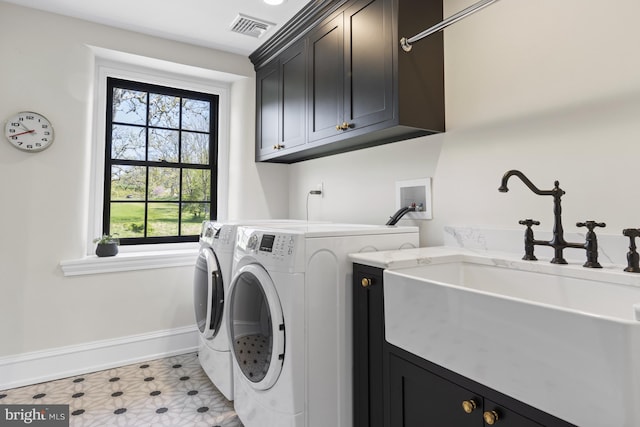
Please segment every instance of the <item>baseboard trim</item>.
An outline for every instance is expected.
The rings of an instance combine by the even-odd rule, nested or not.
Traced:
[[[88,373],[149,360],[197,351],[198,345],[198,329],[194,326],[189,326],[145,334],[135,335],[113,339],[90,342],[85,344],[56,348],[48,350],[25,353],[0,358],[0,390],[4,390]]]

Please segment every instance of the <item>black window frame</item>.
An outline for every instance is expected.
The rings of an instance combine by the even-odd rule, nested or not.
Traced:
[[[178,232],[181,233],[183,208],[182,191],[182,175],[184,169],[206,169],[211,171],[210,186],[210,201],[188,201],[188,203],[210,203],[209,215],[208,220],[215,220],[217,215],[218,150],[219,108],[219,95],[183,89],[112,77],[107,77],[105,155],[103,217],[103,234],[110,234],[111,196],[112,165],[142,166],[147,168],[147,176],[144,200],[133,200],[129,203],[145,203],[144,224],[144,237],[119,237],[120,245],[133,245],[148,244],[194,242],[198,241],[200,235],[156,236],[147,236],[148,209],[150,204],[168,202],[149,200],[149,167],[163,167],[180,168],[180,195],[177,202],[179,207],[178,226]],[[209,101],[211,106],[210,112],[209,129],[210,142],[209,147],[209,164],[182,163],[180,156],[182,148],[182,114],[180,114],[179,127],[173,130],[179,131],[179,153],[178,162],[139,160],[123,160],[111,158],[113,124],[133,125],[129,123],[113,122],[113,94],[114,88],[147,92],[147,106],[146,123],[142,125],[134,125],[145,129],[145,151],[148,152],[149,129],[158,128],[149,124],[149,93],[199,100]],[[116,200],[120,203],[126,203],[130,201]]]

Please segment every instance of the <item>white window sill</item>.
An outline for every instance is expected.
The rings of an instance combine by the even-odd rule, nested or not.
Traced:
[[[198,248],[191,247],[187,249],[179,249],[129,252],[125,251],[119,252],[116,256],[108,257],[99,257],[92,255],[79,259],[61,261],[60,264],[64,276],[91,275],[95,274],[119,272],[163,268],[189,266],[194,266],[198,253]]]

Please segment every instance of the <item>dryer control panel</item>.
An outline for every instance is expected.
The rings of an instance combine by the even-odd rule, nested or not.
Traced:
[[[211,246],[219,233],[222,226],[222,224],[214,221],[203,221],[199,238],[200,244],[207,244]]]

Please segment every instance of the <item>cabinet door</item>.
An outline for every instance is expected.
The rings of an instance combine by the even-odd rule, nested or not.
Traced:
[[[383,381],[384,327],[382,269],[355,264],[354,268],[353,281],[353,337],[354,389],[353,393],[354,405],[354,427],[383,427],[384,387]]]
[[[273,63],[259,70],[256,74],[256,84],[257,88],[256,93],[257,112],[256,117],[256,157],[259,158],[267,154],[274,152],[279,142],[279,107],[280,103],[279,98],[279,73],[278,60]]]
[[[358,0],[344,12],[345,40],[345,96],[344,119],[349,125],[347,132],[390,119],[393,115],[392,45],[393,41],[391,26],[391,0]]]
[[[543,424],[540,424],[505,408],[485,398],[484,403],[484,410],[491,413],[495,413],[498,418],[494,425],[505,427],[544,427]],[[484,425],[487,426],[492,425],[485,422]]]
[[[411,363],[389,352],[389,416],[390,424],[386,427],[442,427],[446,426],[465,427],[482,426],[482,398],[461,387]],[[478,405],[470,414],[463,411],[462,402],[472,400]]]
[[[343,122],[344,76],[344,66],[343,62],[344,50],[343,16],[341,14],[311,33],[308,38],[309,60],[308,68],[309,72],[308,112],[309,120],[309,142],[315,141],[338,133],[336,126]]]
[[[280,70],[281,92],[279,145],[280,149],[286,150],[305,143],[306,139],[306,39],[285,50],[280,59]]]

